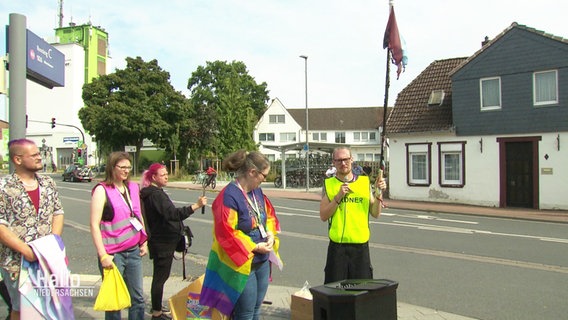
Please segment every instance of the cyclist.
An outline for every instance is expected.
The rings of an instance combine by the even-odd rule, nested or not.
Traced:
[[[211,184],[215,179],[217,175],[217,172],[213,167],[209,166],[206,171],[206,173],[208,177],[207,185],[211,185]]]

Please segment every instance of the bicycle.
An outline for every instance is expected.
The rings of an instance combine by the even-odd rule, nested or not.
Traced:
[[[205,175],[203,179],[202,185],[204,189],[208,187],[207,186],[211,185],[211,189],[215,189],[216,185],[216,180],[217,174],[215,174],[208,176],[209,175]]]
[[[203,184],[207,176],[204,171],[200,170],[198,170],[193,177],[192,183],[197,184]]]

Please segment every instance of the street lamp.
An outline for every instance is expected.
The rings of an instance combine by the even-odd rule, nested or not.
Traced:
[[[306,117],[305,132],[306,142],[305,146],[306,152],[306,191],[309,191],[309,138],[308,140],[309,132],[309,124],[308,105],[308,101],[307,78],[307,61],[308,57],[305,55],[301,55],[300,58],[304,59],[305,63],[305,105]]]

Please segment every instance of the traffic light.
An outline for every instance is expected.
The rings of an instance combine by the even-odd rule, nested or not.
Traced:
[[[51,118],[51,127],[52,129],[55,128],[56,122],[56,118],[52,117],[54,118]]]
[[[76,150],[78,151],[77,152],[78,158],[81,158],[82,154],[82,149],[80,148]]]

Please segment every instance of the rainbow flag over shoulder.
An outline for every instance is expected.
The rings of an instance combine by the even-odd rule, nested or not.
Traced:
[[[210,252],[203,285],[200,297],[200,304],[216,309],[226,316],[231,314],[240,295],[244,289],[249,276],[254,255],[252,251],[256,245],[248,235],[237,229],[238,215],[236,210],[225,205],[224,198],[239,199],[246,203],[242,191],[232,182],[222,190],[213,202],[212,207],[214,221],[213,244]],[[271,261],[282,267],[282,263],[278,254],[279,239],[277,235],[280,231],[280,226],[273,207],[269,200],[264,195],[264,203],[267,216],[267,230],[272,232],[275,236],[274,253],[271,257]]]

